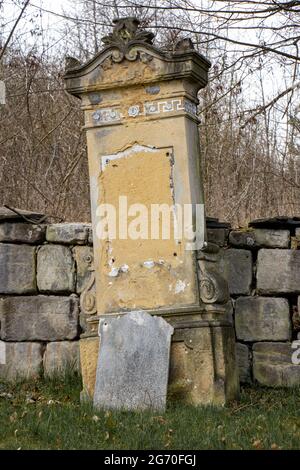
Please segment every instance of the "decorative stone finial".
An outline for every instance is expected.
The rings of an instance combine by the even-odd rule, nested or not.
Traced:
[[[112,33],[102,39],[103,43],[108,46],[112,45],[121,46],[128,45],[129,42],[134,41],[140,41],[145,43],[152,44],[155,36],[152,32],[139,29],[140,22],[137,18],[133,17],[127,17],[123,18],[116,19],[112,22],[116,25],[115,26]]]
[[[175,50],[181,52],[192,50],[196,49],[195,48],[193,42],[190,38],[183,38],[185,39],[181,39],[176,43]]]
[[[66,56],[65,59],[65,70],[71,70],[75,68],[77,68],[81,66],[81,62],[75,58],[68,56]]]

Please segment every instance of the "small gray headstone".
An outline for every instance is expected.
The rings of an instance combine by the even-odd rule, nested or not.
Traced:
[[[160,317],[150,315],[142,311],[138,312],[132,312],[120,317],[101,320],[99,325],[100,347],[94,401],[96,407],[108,409],[143,410],[149,408],[157,410],[165,410],[169,370],[169,365],[171,338],[174,330],[165,320]]]

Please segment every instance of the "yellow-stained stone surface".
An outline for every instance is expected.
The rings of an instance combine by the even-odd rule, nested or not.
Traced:
[[[125,54],[116,47],[107,48],[79,71],[70,72],[67,76],[67,87],[70,92],[81,98],[84,112],[88,151],[91,194],[92,216],[94,231],[94,253],[98,315],[133,309],[174,308],[197,304],[199,300],[196,260],[195,252],[187,251],[184,240],[180,245],[175,238],[171,227],[172,239],[164,240],[161,232],[158,240],[119,240],[118,227],[116,240],[101,240],[96,232],[103,217],[98,210],[100,204],[111,204],[116,208],[118,217],[119,197],[128,197],[128,208],[133,204],[143,204],[150,210],[151,204],[179,205],[204,203],[200,172],[197,106],[198,102],[197,91],[206,84],[209,63],[194,51],[177,55],[172,58],[147,44],[133,44]],[[129,223],[134,223],[135,216],[130,216]]]
[[[153,204],[180,204],[203,203],[203,197],[200,190],[199,159],[199,146],[197,124],[184,115],[165,118],[119,126],[111,126],[108,130],[90,129],[87,133],[91,182],[93,225],[97,227],[102,218],[97,215],[97,208],[100,202],[112,203],[118,207],[118,196],[127,196],[129,204],[134,203],[144,204],[148,208]],[[111,243],[99,240],[96,235],[94,242],[97,290],[97,310],[99,315],[125,309],[147,309],[172,306],[177,307],[197,304],[199,297],[197,281],[195,252],[187,251],[184,244],[178,245],[174,238],[168,241],[163,240],[161,232],[159,240],[116,240]],[[129,267],[128,272],[122,273],[115,277],[109,277],[112,259],[116,268],[120,268],[124,265]],[[144,263],[155,262],[154,268],[145,268]],[[102,168],[107,156],[109,163]],[[120,157],[120,153],[128,154],[125,158]],[[145,149],[138,152],[135,148]]]
[[[170,184],[172,180],[172,149],[143,149],[133,152],[129,149],[124,155],[112,160],[103,168],[99,178],[99,189],[100,187],[99,203],[111,204],[118,209],[120,193],[127,196],[128,208],[137,204],[137,212],[132,214],[128,222],[128,228],[135,235],[143,234],[144,239],[118,239],[101,243],[101,248],[99,278],[101,287],[98,305],[98,310],[103,313],[117,311],[124,308],[129,309],[146,309],[172,305],[176,302],[186,304],[196,301],[195,292],[194,276],[188,277],[185,271],[185,253],[183,247],[174,240],[174,221],[171,213],[170,228],[171,239],[164,241],[162,229],[162,213],[159,214],[159,227],[158,239],[154,241],[151,235],[151,204],[166,205],[169,209],[173,204],[173,196]],[[139,207],[140,203],[148,210],[149,218],[143,219]],[[117,221],[120,217],[119,209],[117,210]]]
[[[181,342],[174,339],[171,349],[170,377],[169,390],[170,396],[194,405],[213,404],[222,406],[227,402],[237,399],[237,392],[239,389],[239,382],[237,370],[235,366],[235,340],[233,332],[231,328],[221,327],[205,327],[186,330],[177,330],[176,335],[181,338]]]
[[[85,397],[93,398],[95,386],[96,378],[96,373],[98,357],[100,342],[98,337],[92,337],[90,338],[85,338],[80,340],[80,358],[81,364],[82,376],[84,387],[83,393]]]

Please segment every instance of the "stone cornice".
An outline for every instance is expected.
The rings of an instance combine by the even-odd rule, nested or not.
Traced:
[[[68,61],[69,67],[66,71],[65,76],[67,90],[72,94],[79,96],[83,93],[91,91],[116,88],[122,86],[118,79],[118,75],[112,73],[110,82],[105,81],[102,77],[108,69],[112,69],[117,64],[122,64],[127,61],[132,62],[139,61],[143,67],[151,66],[152,70],[151,76],[143,76],[143,83],[154,83],[167,80],[181,79],[186,78],[196,83],[199,88],[206,87],[208,71],[211,65],[209,61],[203,56],[193,49],[188,49],[178,50],[174,52],[165,52],[146,42],[134,39],[124,43],[113,43],[107,46],[92,59],[83,65],[79,65],[77,61],[71,60],[70,57]],[[130,77],[128,81],[124,80],[123,86],[135,85],[141,82],[139,76],[134,80]],[[97,75],[96,80],[93,74]]]

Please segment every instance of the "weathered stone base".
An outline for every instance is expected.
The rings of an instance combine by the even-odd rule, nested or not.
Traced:
[[[82,399],[88,399],[92,400],[94,395],[96,379],[97,364],[98,360],[98,355],[100,343],[99,337],[95,336],[94,337],[84,338],[80,339],[80,359],[82,378],[83,384]]]
[[[299,386],[300,380],[300,365],[293,364],[292,359],[293,353],[295,352],[290,343],[256,343],[253,348],[253,367],[254,379],[261,385],[271,387],[295,387]]]
[[[44,371],[44,376],[54,376],[58,374],[63,374],[67,372],[71,373],[80,371],[79,341],[62,341],[60,342],[56,342],[48,343],[45,352],[43,359]]]
[[[238,398],[239,394],[239,381],[235,347],[235,337],[233,327],[227,323],[223,325],[219,322],[210,322],[201,320],[195,321],[195,315],[186,315],[187,320],[183,323],[183,314],[178,321],[173,317],[167,318],[163,315],[176,329],[172,340],[170,366],[170,372],[168,394],[170,399],[181,401],[195,405],[211,405],[222,406],[229,402]],[[94,394],[99,346],[99,339],[96,335],[98,320],[92,323],[93,336],[82,338],[80,342],[81,363],[83,382],[83,391],[82,398],[92,398]],[[194,321],[190,322],[192,317]]]
[[[218,327],[212,326],[205,326],[199,328],[176,330],[173,339],[171,351],[171,357],[169,387],[169,393],[171,398],[177,399],[195,405],[223,405],[230,401],[237,399],[239,394],[239,384],[238,373],[236,365],[235,348],[235,339],[232,327],[222,326]]]
[[[40,343],[26,342],[20,342],[18,343],[1,343],[2,351],[0,366],[0,379],[13,382],[20,380],[37,379],[41,376],[43,361],[43,347]]]

